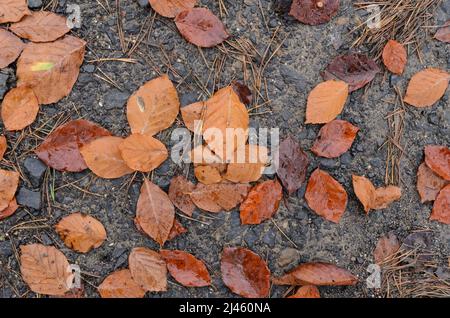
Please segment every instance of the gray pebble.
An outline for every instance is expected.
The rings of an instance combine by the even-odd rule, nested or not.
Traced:
[[[41,208],[41,193],[38,191],[32,191],[23,187],[21,187],[16,197],[17,203],[21,206],[23,206],[31,208],[38,210]]]
[[[24,162],[25,172],[27,176],[31,182],[33,186],[33,187],[37,187],[41,184],[42,180],[42,179],[47,168],[47,167],[43,162],[36,158],[31,157],[27,157]]]

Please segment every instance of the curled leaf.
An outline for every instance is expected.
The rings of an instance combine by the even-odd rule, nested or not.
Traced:
[[[430,218],[430,220],[435,220],[440,222],[446,224],[450,225],[450,185],[446,185],[439,193],[435,200]]]
[[[173,18],[179,13],[185,10],[193,8],[196,4],[198,0],[149,0],[151,7],[159,14],[165,17]]]
[[[10,204],[13,199],[18,186],[19,180],[19,173],[14,171],[9,171],[0,169],[0,211],[5,210]]]
[[[17,87],[12,89],[6,94],[1,105],[1,116],[6,129],[9,131],[21,130],[32,124],[34,122],[39,111],[39,106],[37,98],[34,93],[33,90],[28,87],[22,86],[24,87]]]
[[[0,28],[0,44],[2,48],[0,52],[0,69],[4,68],[15,61],[19,56],[24,49],[25,45],[20,39],[10,32],[9,32],[2,28]]]
[[[195,206],[191,199],[190,195],[195,188],[195,185],[184,177],[182,176],[177,176],[172,178],[169,189],[168,195],[173,204],[185,214],[189,216],[192,216],[194,209],[195,211]]]
[[[337,13],[339,9],[339,0],[293,0],[290,11],[290,15],[294,17],[301,22],[306,24],[313,25],[317,25],[325,23],[331,20]]]
[[[129,256],[129,266],[133,280],[139,284],[145,291],[149,291],[158,292],[167,290],[167,273],[166,264],[160,254],[147,248],[141,247],[137,247],[132,250]]]
[[[231,84],[231,85],[236,93],[239,97],[242,103],[244,103],[246,105],[252,104],[251,103],[253,99],[252,93],[248,86],[238,81],[233,81]]]
[[[288,297],[289,298],[320,298],[320,293],[317,287],[312,285],[306,285],[306,286],[299,287],[295,294]]]
[[[223,211],[230,211],[244,200],[250,188],[250,185],[246,184],[221,183],[217,184],[205,185],[199,182],[191,194],[191,198],[195,205],[199,208],[206,211],[216,213]]]
[[[98,292],[102,298],[143,298],[145,294],[145,290],[140,287],[138,283],[133,280],[130,270],[125,269],[123,270],[119,270],[112,273],[104,279],[104,280],[98,287]]]
[[[389,234],[382,236],[379,240],[375,249],[373,253],[375,263],[380,264],[384,262],[386,260],[390,258],[398,251],[400,247],[400,243],[397,238],[395,234],[391,233],[387,233]]]
[[[425,162],[429,168],[431,168],[434,172],[445,180],[450,181],[450,150],[448,147],[436,145],[429,145],[425,147]]]
[[[227,167],[227,170],[225,175],[225,179],[237,183],[244,183],[256,181],[260,179],[264,170],[265,166],[268,162],[268,151],[267,147],[250,144],[237,148]]]
[[[0,0],[0,24],[4,23],[21,21],[20,20],[26,15],[30,14],[29,8],[28,10],[27,0]]]
[[[407,54],[406,50],[403,45],[394,40],[389,40],[385,46],[382,53],[383,61],[384,64],[388,70],[395,74],[400,75],[403,73],[407,60]]]
[[[353,187],[356,195],[364,207],[365,212],[368,213],[372,209],[378,210],[379,209],[383,209],[389,206],[389,204],[401,198],[401,188],[394,186],[389,186],[385,187],[375,188],[370,180],[364,177],[360,176],[352,175]]]
[[[427,163],[423,163],[418,167],[417,178],[417,189],[421,199],[422,203],[429,201],[434,201],[439,192],[445,185],[449,183],[449,182],[445,180],[433,172],[426,164]]]
[[[449,84],[450,76],[448,73],[442,70],[434,68],[428,68],[415,74],[411,79],[408,85],[404,100],[406,103],[419,108],[431,106],[441,99],[445,92]]]

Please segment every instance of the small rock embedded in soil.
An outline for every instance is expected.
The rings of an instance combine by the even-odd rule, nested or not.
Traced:
[[[293,263],[298,260],[299,255],[299,251],[295,249],[291,248],[287,248],[283,250],[282,250],[278,258],[277,262],[280,267],[285,267]]]
[[[149,6],[149,1],[147,0],[137,0],[138,3],[140,7],[144,8]]]
[[[16,197],[17,203],[21,206],[23,206],[31,208],[38,210],[41,208],[41,193],[37,191],[32,191],[23,187],[21,187]]]
[[[43,6],[42,0],[28,0],[28,7],[32,9],[38,9]]]
[[[130,95],[129,93],[123,92],[117,89],[110,89],[106,94],[104,100],[104,108],[108,110],[119,108],[123,107],[125,103],[128,99]]]
[[[12,247],[10,241],[2,241],[4,242],[0,242],[0,256],[4,257],[5,259],[14,254],[13,253]]]
[[[34,187],[38,187],[41,183],[45,172],[47,168],[47,167],[43,162],[36,158],[31,157],[27,157],[24,162],[25,172]]]

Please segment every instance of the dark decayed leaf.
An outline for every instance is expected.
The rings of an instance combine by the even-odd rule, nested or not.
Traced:
[[[192,216],[192,214],[195,209],[195,205],[192,201],[190,195],[195,188],[195,185],[184,177],[182,176],[177,176],[172,178],[169,188],[168,196],[174,205],[184,213],[189,216]]]
[[[435,220],[445,224],[449,224],[450,226],[450,185],[447,185],[441,190],[435,200],[430,218],[430,220]]]
[[[325,23],[331,20],[332,17],[336,15],[339,9],[339,0],[293,0],[290,12],[290,16],[291,15],[301,22],[307,24],[312,25],[316,25]]]
[[[0,28],[0,44],[1,48],[0,55],[0,69],[4,68],[16,60],[24,49],[25,45],[20,39],[10,32],[9,32],[2,28]]]
[[[429,168],[431,168],[434,172],[445,180],[450,181],[450,148],[444,146],[434,145],[429,145],[425,147],[425,162]]]
[[[418,167],[417,178],[417,189],[421,199],[422,203],[429,201],[434,201],[439,192],[445,185],[450,182],[445,180],[433,172],[426,164],[427,163],[423,163]]]
[[[382,236],[379,240],[375,249],[373,253],[373,258],[374,256],[375,263],[379,264],[393,256],[399,249],[400,247],[400,243],[397,238],[395,234],[391,233],[387,233],[389,234]]]
[[[221,183],[217,184],[205,185],[199,182],[191,194],[191,198],[195,205],[199,208],[206,211],[216,213],[223,211],[229,211],[235,207],[243,201],[247,195],[251,185],[247,184]]]
[[[246,104],[247,105],[251,104],[253,98],[252,93],[248,86],[239,82],[240,81],[233,81],[231,84],[231,85],[236,93],[239,97],[242,103]]]
[[[49,11],[33,11],[31,15],[25,17],[20,21],[15,23],[10,26],[10,30],[20,37],[35,42],[50,42],[59,38],[70,31],[67,23],[67,19],[64,17]]]

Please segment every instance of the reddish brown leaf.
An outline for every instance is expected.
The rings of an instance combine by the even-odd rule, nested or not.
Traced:
[[[98,287],[98,292],[102,298],[143,298],[145,294],[145,290],[140,287],[132,278],[130,270],[126,269],[120,270],[114,272],[105,278],[105,279]]]
[[[312,285],[307,285],[299,288],[294,295],[289,296],[288,298],[320,298],[320,293],[317,287]]]
[[[198,124],[197,131],[195,125],[195,121],[200,121],[202,116],[202,112],[205,108],[206,111],[206,103],[204,102],[198,102],[182,107],[181,110],[182,117],[185,124],[186,128],[193,132],[201,133],[201,125]]]
[[[1,116],[6,130],[10,131],[21,130],[32,124],[34,122],[39,111],[39,106],[37,98],[31,88],[23,86],[11,89],[5,96],[1,105]]]
[[[171,240],[177,237],[182,234],[187,232],[187,229],[176,219],[175,218],[174,223],[169,234],[168,240]]]
[[[245,248],[237,247],[228,247],[223,249],[221,260],[221,273],[224,284],[234,293],[247,298],[259,298],[268,297],[270,285],[270,272],[266,264],[262,258],[253,252]]]
[[[370,180],[364,177],[360,176],[352,175],[353,183],[353,187],[356,195],[364,207],[365,212],[368,213],[372,209],[378,210],[379,209],[383,209],[387,207],[394,201],[400,199],[401,195],[401,188],[394,186],[389,186],[385,187],[375,188]]]
[[[160,254],[147,248],[141,247],[137,247],[132,250],[129,256],[129,266],[133,280],[139,284],[145,291],[158,292],[167,290],[167,271],[166,264]]]
[[[19,173],[14,171],[9,171],[0,169],[0,211],[6,210],[10,204],[14,197],[19,181]]]
[[[238,148],[235,152],[229,164],[228,164],[226,173],[224,177],[228,180],[237,183],[241,183],[254,182],[260,179],[264,170],[265,165],[268,163],[268,149],[263,146],[249,144]]]
[[[257,185],[251,189],[247,197],[240,207],[240,216],[242,224],[259,224],[264,221],[270,219],[277,212],[282,196],[282,188],[280,184],[277,180],[268,180]]]
[[[318,214],[326,219],[338,224],[342,216],[345,211],[347,203],[347,194],[342,185],[330,176],[327,172],[323,171],[318,168],[311,175],[305,193],[305,198],[310,208]]]
[[[373,258],[374,256],[375,263],[380,264],[391,257],[398,251],[400,247],[400,243],[397,238],[395,234],[391,233],[387,233],[389,234],[382,236],[379,240],[375,249],[373,253]]]
[[[331,20],[337,13],[339,9],[339,0],[293,0],[291,8],[290,15],[294,17],[301,22],[306,24],[313,25],[317,25],[325,23]]]
[[[349,86],[349,92],[352,92],[364,86],[368,83],[373,80],[375,76],[380,70],[376,63],[363,54],[353,53],[352,54],[344,55],[337,57],[330,63],[324,72],[322,72],[322,76],[325,80],[338,79],[347,82]]]
[[[407,54],[406,50],[403,45],[394,40],[389,40],[385,46],[382,55],[384,64],[388,70],[395,74],[400,75],[402,74],[406,65],[407,59]]]
[[[0,138],[0,162],[3,158],[5,153],[6,153],[7,147],[7,141],[5,136],[1,135]]]
[[[450,181],[450,150],[448,147],[435,145],[429,145],[425,147],[425,162],[429,168],[431,168],[434,172],[445,180]]]
[[[211,283],[211,279],[208,270],[203,262],[187,252],[178,250],[161,250],[160,254],[167,264],[167,268],[172,277],[181,284],[187,287],[200,287],[209,286]]]
[[[209,185],[205,185],[199,182],[191,194],[191,198],[195,205],[199,208],[206,211],[216,213],[223,211],[229,211],[235,207],[243,201],[247,195],[247,194],[250,189],[250,185],[246,184],[222,183]]]
[[[450,76],[446,71],[434,68],[428,68],[415,74],[411,79],[408,85],[404,100],[406,103],[419,108],[431,106],[440,100],[444,95],[449,84]]]
[[[212,47],[221,43],[229,37],[229,35],[225,27],[218,17],[215,16],[209,9],[203,8],[194,8],[192,9],[183,11],[178,14],[175,19],[176,26],[184,38],[189,42],[200,47]]]
[[[251,104],[253,98],[252,93],[248,86],[239,82],[240,81],[233,81],[231,84],[234,90],[239,97],[242,103],[249,105]]]
[[[320,129],[319,134],[311,150],[315,155],[328,158],[335,158],[340,156],[350,149],[353,143],[359,128],[344,120],[333,120],[325,125]]]
[[[445,224],[449,224],[450,226],[450,185],[446,185],[439,193],[434,203],[432,211],[430,218],[430,220],[435,220]]]
[[[0,69],[4,68],[15,61],[19,56],[24,49],[25,45],[20,39],[10,32],[9,32],[2,28],[0,28],[0,46],[3,48],[0,52]],[[1,20],[1,15],[0,18]]]
[[[86,120],[81,119],[74,120],[60,126],[50,133],[44,141],[35,151],[40,160],[41,160],[49,166],[60,171],[79,172],[87,168],[87,166],[81,154],[79,149],[85,145],[98,138],[111,135],[107,130],[96,124]]]
[[[193,211],[195,210],[195,206],[191,199],[190,195],[195,188],[195,185],[184,177],[182,176],[177,176],[172,178],[169,189],[168,195],[173,204],[184,213],[189,216],[192,216]]]
[[[435,33],[434,37],[438,40],[442,42],[450,43],[450,20],[448,20],[444,25],[443,27],[439,28],[437,32]]]
[[[421,198],[422,203],[429,201],[434,201],[439,192],[445,185],[449,183],[449,182],[445,180],[433,172],[426,164],[427,163],[423,163],[418,167],[417,178],[417,189],[419,194]]]
[[[28,10],[27,0],[0,0],[0,24],[4,23],[20,21],[25,15],[29,15],[30,13],[29,8]]]
[[[19,207],[15,198],[12,200],[11,200],[7,208],[2,211],[0,211],[0,220],[4,219],[14,214]]]
[[[165,17],[173,18],[179,13],[185,10],[193,8],[196,4],[198,0],[149,0],[151,7],[159,14]]]

